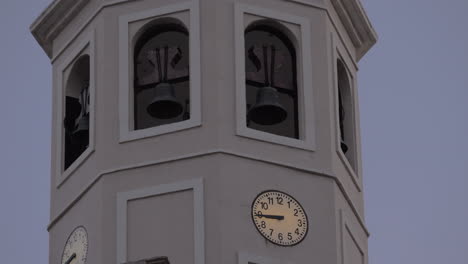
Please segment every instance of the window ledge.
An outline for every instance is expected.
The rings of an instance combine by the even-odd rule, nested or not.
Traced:
[[[277,135],[257,130],[246,127],[238,126],[237,135],[243,137],[259,140],[263,141],[296,148],[312,151],[314,151],[314,145],[312,141],[292,138]]]
[[[360,178],[359,179],[358,175],[353,168],[345,155],[342,150],[338,147],[337,149],[337,153],[339,158],[343,164],[349,174],[352,181],[356,187],[359,192],[363,191],[362,190]]]
[[[60,188],[65,181],[83,164],[94,151],[94,149],[89,146],[65,171],[62,172],[57,180],[57,185],[55,187]]]
[[[185,121],[154,127],[138,130],[129,131],[120,134],[119,143],[123,143],[146,138],[175,132],[196,127],[201,126],[200,120],[190,119]]]

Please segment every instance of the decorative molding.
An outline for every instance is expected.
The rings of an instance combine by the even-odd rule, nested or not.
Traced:
[[[95,74],[96,70],[95,63],[95,31],[93,30],[89,35],[85,37],[69,55],[58,68],[58,75],[57,82],[55,86],[57,90],[57,115],[54,121],[56,134],[55,143],[55,152],[58,157],[55,169],[55,176],[56,174],[55,185],[58,189],[73,173],[95,150],[95,108],[96,86],[96,81]],[[80,56],[85,54],[89,55],[90,59],[90,80],[89,90],[90,96],[89,113],[90,117],[89,130],[89,145],[85,151],[65,170],[63,172],[64,154],[64,133],[63,122],[65,111],[65,92],[66,87],[65,72],[68,67],[72,67],[72,63]]]
[[[39,16],[32,24],[30,27],[31,32],[50,58],[52,55],[52,43],[54,39],[71,21],[83,8],[84,6],[88,4],[90,0],[54,0]]]
[[[348,258],[345,255],[345,233],[347,232],[350,236],[361,254],[362,254],[363,258],[363,262],[361,263],[355,263],[358,264],[365,264],[367,263],[366,258],[366,254],[364,250],[363,242],[361,242],[358,238],[351,230],[349,222],[349,216],[347,216],[346,212],[344,209],[340,209],[339,214],[340,220],[340,224],[341,256],[341,262],[342,264],[346,264],[348,262],[344,261]],[[367,233],[366,229],[364,231]]]
[[[53,56],[52,47],[53,38],[57,36],[90,0],[54,0],[40,15],[30,26],[30,30],[47,55],[52,59],[62,53],[57,51],[57,55]],[[378,38],[376,33],[365,12],[359,0],[331,0],[340,17],[355,45],[361,43],[358,47],[358,60],[375,44]],[[104,8],[130,1],[140,1],[138,0],[117,0],[115,1],[102,3],[101,5],[79,29],[78,33],[82,31]],[[328,10],[324,7],[316,4],[310,3],[305,0],[284,0],[287,1],[312,7],[327,11],[329,19],[333,21]],[[68,10],[68,15],[62,16],[62,10]],[[70,44],[67,43],[61,50]]]
[[[340,19],[348,33],[353,43],[357,50],[357,61],[359,61],[364,55],[377,41],[377,34],[372,26],[368,17],[360,1],[358,0],[331,0],[332,3]]]
[[[117,234],[116,255],[117,263],[123,263],[127,262],[127,206],[129,201],[144,198],[180,191],[193,190],[194,224],[194,264],[205,264],[204,211],[204,194],[203,179],[195,179],[191,180],[154,186],[130,191],[117,193],[117,221],[116,236]]]
[[[187,2],[185,3],[177,4],[126,15],[119,17],[119,142],[121,143],[168,133],[191,128],[196,127],[201,125],[201,71],[200,48],[200,26],[198,4],[197,2]],[[190,53],[190,119],[184,121],[137,130],[133,130],[130,126],[133,121],[133,116],[130,109],[133,109],[133,87],[130,82],[131,70],[130,65],[129,56],[131,47],[129,39],[134,37],[129,35],[129,23],[140,20],[165,16],[179,12],[190,12],[189,31]]]
[[[299,167],[296,165],[276,160],[271,160],[260,157],[232,151],[233,150],[221,149],[211,149],[206,151],[187,154],[169,158],[144,162],[126,166],[119,167],[102,171],[89,181],[75,197],[54,217],[51,217],[51,221],[46,229],[49,230],[90,190],[93,186],[105,176],[110,175],[114,173],[161,164],[200,157],[219,154],[223,154],[274,165],[280,166],[294,170],[300,171],[313,174],[316,176],[324,177],[333,179],[340,189],[362,228],[368,236],[369,234],[365,226],[363,218],[359,213],[343,185],[341,181],[337,176],[330,172],[316,170],[304,167]]]
[[[51,60],[53,63],[63,52],[91,22],[103,9],[131,1],[142,1],[140,0],[117,0],[101,3],[99,7],[94,12],[79,28],[70,40],[62,47],[57,49],[54,56],[52,44],[55,37],[62,31],[90,0],[54,0],[30,26],[30,30],[33,35]],[[63,11],[59,7],[64,4],[65,4],[70,8],[74,6],[74,12],[67,12],[68,16],[63,16]],[[76,2],[86,2],[79,6],[75,6]],[[53,21],[51,23],[47,21]]]
[[[234,32],[235,36],[236,101],[236,133],[240,136],[297,148],[314,151],[316,147],[315,142],[314,112],[313,97],[312,73],[311,36],[311,28],[309,20],[305,18],[254,6],[237,3],[235,5],[235,27]],[[295,36],[298,41],[297,46],[298,79],[299,123],[301,138],[297,139],[277,135],[249,128],[246,126],[245,63],[245,41],[244,37],[245,31],[245,14],[258,16],[258,20],[268,18],[279,22],[285,24],[297,25],[300,29],[300,36]]]

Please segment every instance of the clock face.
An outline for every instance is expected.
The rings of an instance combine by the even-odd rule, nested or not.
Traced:
[[[87,255],[88,243],[88,239],[86,230],[83,226],[79,226],[71,233],[65,245],[62,256],[61,264],[85,264]]]
[[[282,246],[292,246],[301,242],[306,236],[308,229],[308,221],[306,213],[298,201],[289,195],[280,191],[270,190],[261,193],[254,199],[252,206],[252,218],[255,226],[262,235],[272,243]]]

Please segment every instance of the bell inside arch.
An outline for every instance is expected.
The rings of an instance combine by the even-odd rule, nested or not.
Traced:
[[[176,100],[174,87],[168,83],[160,83],[154,88],[155,92],[155,97],[147,107],[147,111],[150,116],[160,119],[169,119],[174,118],[180,115],[183,111],[183,105]]]
[[[248,116],[249,120],[261,125],[274,125],[282,122],[286,119],[288,114],[286,110],[279,102],[279,97],[278,92],[275,88],[271,87],[261,87],[257,92],[256,99],[256,103],[252,106],[248,112]]]
[[[89,138],[89,115],[84,115],[86,116],[83,116],[79,119],[78,124],[74,132],[73,133],[73,140],[77,142],[78,143],[85,143]]]

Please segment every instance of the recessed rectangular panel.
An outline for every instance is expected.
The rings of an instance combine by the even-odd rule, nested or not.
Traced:
[[[184,191],[162,194],[134,200],[128,201],[127,214],[127,251],[128,260],[136,260],[149,258],[157,256],[167,256],[171,264],[190,264],[194,263],[194,214],[193,189]]]
[[[345,225],[344,235],[343,239],[344,255],[344,264],[365,264],[365,260],[364,255],[362,251],[359,246],[354,239],[347,226]]]

